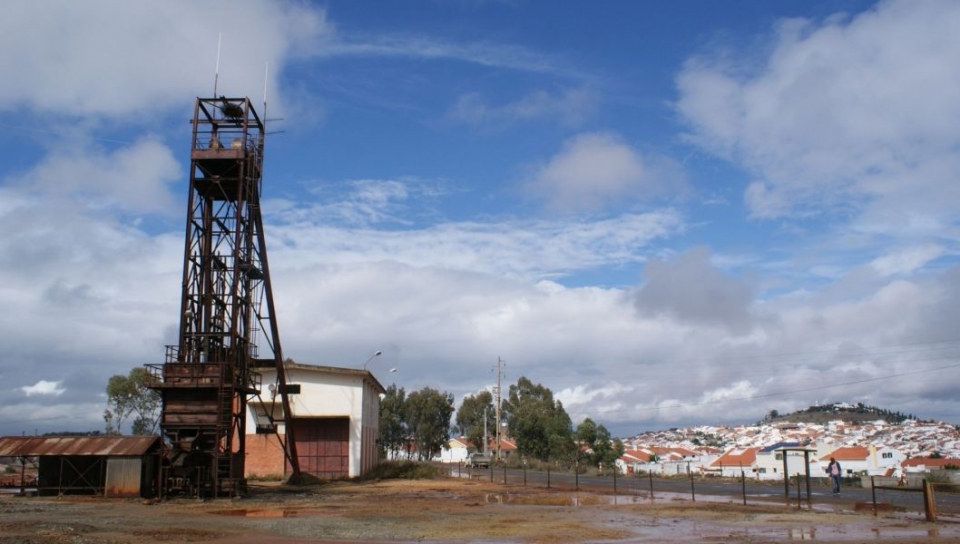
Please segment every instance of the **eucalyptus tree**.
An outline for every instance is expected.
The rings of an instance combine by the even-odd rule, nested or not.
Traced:
[[[490,434],[495,433],[496,417],[493,402],[493,395],[488,391],[482,391],[474,395],[467,395],[463,400],[456,414],[456,429],[463,436],[478,450],[482,451],[485,446],[484,442],[485,430]]]
[[[439,453],[450,438],[451,420],[454,410],[453,395],[427,387],[409,394],[404,405],[404,411],[409,434],[419,460],[428,460]]]
[[[135,435],[148,435],[155,434],[158,420],[161,401],[160,394],[156,390],[149,388],[152,378],[144,367],[135,367],[126,375],[115,375],[110,377],[106,386],[107,402],[107,407],[103,415],[106,426],[106,434],[121,434],[124,423],[130,416],[134,416],[131,426],[131,433]]]
[[[380,454],[382,458],[390,457],[395,458],[399,456],[400,451],[404,450],[404,446],[407,441],[408,435],[405,407],[406,395],[404,388],[398,388],[394,383],[386,388],[385,394],[380,403],[379,417],[380,439]]]
[[[589,418],[585,418],[583,422],[578,425],[575,433],[578,444],[589,449],[591,453],[584,455],[580,457],[594,467],[604,466],[611,467],[624,451],[624,447],[620,439],[613,439],[605,426],[601,424],[597,424]]]
[[[543,385],[534,383],[526,377],[521,377],[516,384],[510,386],[509,393],[503,408],[511,435],[516,441],[517,451],[519,455],[543,461],[568,458],[573,449],[571,420],[559,400],[554,400],[552,391]]]

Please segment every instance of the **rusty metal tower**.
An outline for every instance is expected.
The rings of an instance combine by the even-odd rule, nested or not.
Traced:
[[[169,492],[179,491],[213,496],[240,492],[245,484],[244,468],[247,398],[260,394],[261,377],[256,368],[275,368],[285,424],[284,450],[294,476],[300,476],[281,350],[275,311],[260,208],[265,127],[249,98],[219,98],[198,98],[195,103],[180,315],[179,344],[167,346],[164,365],[148,365],[162,399],[160,427],[168,452],[161,475],[161,488]]]

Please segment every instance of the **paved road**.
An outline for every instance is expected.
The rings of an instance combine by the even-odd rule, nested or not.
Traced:
[[[795,481],[791,482],[788,499],[782,482],[760,482],[748,479],[745,483],[730,480],[675,478],[623,477],[614,478],[582,475],[578,477],[569,473],[546,472],[498,467],[480,469],[458,468],[454,466],[451,474],[508,484],[547,487],[558,489],[578,490],[641,496],[650,499],[651,487],[654,500],[659,494],[672,499],[704,500],[708,497],[726,497],[730,500],[740,502],[745,496],[747,502],[779,500],[793,504],[798,503],[798,489]],[[852,485],[844,485],[839,496],[832,495],[829,485],[824,479],[813,479],[810,488],[810,501],[813,505],[824,504],[837,504],[854,506],[858,503],[871,504],[873,499],[871,489]],[[924,513],[923,494],[918,491],[886,490],[876,489],[876,502],[888,504],[900,511]],[[936,495],[936,505],[939,515],[960,516],[960,494],[940,490]],[[801,483],[800,493],[800,504],[807,505],[807,492],[805,483]]]

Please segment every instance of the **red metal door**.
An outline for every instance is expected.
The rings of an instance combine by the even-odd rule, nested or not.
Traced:
[[[300,463],[300,469],[303,474],[311,474],[322,479],[331,479],[349,476],[349,418],[341,418],[296,418],[294,422],[298,456]]]

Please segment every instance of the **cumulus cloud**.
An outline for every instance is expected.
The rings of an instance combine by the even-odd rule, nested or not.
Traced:
[[[86,147],[65,146],[54,149],[39,163],[9,182],[24,191],[41,193],[45,198],[60,200],[75,200],[85,202],[89,209],[117,208],[130,213],[168,213],[180,206],[174,206],[175,198],[170,192],[170,184],[181,181],[182,173],[179,164],[168,147],[154,139],[146,138],[128,146],[109,151]]]
[[[656,260],[649,261],[644,269],[645,282],[636,294],[636,305],[639,312],[646,314],[664,314],[680,321],[713,325],[740,332],[747,330],[752,323],[751,312],[755,289],[749,284],[723,273],[710,263],[710,251],[705,248],[695,248],[670,261]]]
[[[56,382],[41,380],[32,385],[24,386],[20,388],[28,397],[36,395],[49,395],[58,396],[64,393],[65,389],[61,387],[61,382],[57,381]]]
[[[584,133],[568,140],[560,151],[544,164],[538,167],[527,189],[557,209],[571,211],[593,211],[613,202],[649,200],[653,196],[659,195],[679,182],[678,170],[671,161],[655,157],[644,157],[616,135],[608,133]]]
[[[0,87],[0,111],[24,107],[31,110],[79,115],[91,114],[113,116],[136,114],[140,117],[155,115],[159,109],[184,103],[184,97],[212,93],[217,60],[218,35],[222,34],[219,92],[231,95],[258,95],[263,89],[265,63],[270,62],[269,94],[277,100],[277,78],[287,59],[316,52],[334,31],[326,21],[325,12],[292,2],[278,5],[266,1],[230,2],[164,2],[150,5],[124,2],[102,1],[78,3],[67,0],[39,3],[21,0],[5,5],[5,15],[0,21],[0,49],[18,53],[0,58],[0,72],[5,75]],[[105,25],[105,21],[124,21],[120,24]]]
[[[819,280],[785,295],[757,291],[781,278],[752,280],[746,267],[785,276],[787,265],[697,248],[668,259],[667,242],[690,231],[691,213],[666,207],[579,219],[496,217],[444,218],[431,203],[447,189],[442,184],[378,173],[263,202],[273,284],[285,355],[306,363],[358,366],[375,350],[383,350],[381,368],[398,367],[389,377],[409,391],[429,386],[462,396],[494,383],[496,358],[506,359],[504,386],[525,375],[555,390],[576,420],[588,415],[617,431],[694,420],[754,420],[770,406],[785,411],[823,400],[859,401],[880,394],[902,412],[953,414],[948,379],[960,351],[953,328],[960,316],[960,269],[930,270],[955,254],[943,223],[952,219],[960,191],[945,173],[956,171],[956,65],[943,57],[954,48],[952,4],[887,2],[861,15],[821,21],[790,20],[777,27],[775,41],[758,61],[736,53],[692,59],[680,73],[678,110],[689,124],[691,142],[747,167],[753,181],[744,195],[755,218],[856,211],[856,237],[897,231],[933,237],[927,242],[862,253],[858,267],[841,266],[814,251],[802,261]],[[13,341],[0,353],[2,377],[28,403],[0,405],[0,435],[34,429],[99,428],[106,379],[140,364],[162,362],[163,345],[175,342],[183,251],[182,223],[162,217],[164,210],[182,213],[168,187],[185,176],[161,135],[90,143],[81,136],[74,147],[52,145],[8,167],[0,186],[0,330]],[[271,61],[271,96],[285,65],[310,56],[397,56],[444,59],[556,75],[558,62],[519,48],[391,37],[345,42],[320,11],[305,4],[249,1],[237,10],[234,3],[166,3],[148,8],[117,3],[12,3],[0,24],[0,45],[19,54],[1,58],[0,111],[80,119],[78,131],[169,117],[187,97],[211,88],[217,31],[205,22],[245,31],[243,45],[225,31],[220,87],[254,94],[263,84],[262,59]],[[556,210],[607,210],[673,192],[682,178],[678,167],[607,131],[575,135],[533,171],[528,189]],[[479,126],[554,116],[575,125],[590,109],[600,97],[572,88],[498,103],[486,95],[464,95],[449,115]],[[604,267],[629,275],[646,261],[641,286],[596,285],[589,274]],[[95,21],[129,19],[129,25],[103,33]],[[49,15],[54,8],[74,22],[64,27]],[[899,107],[908,97],[916,111]],[[890,79],[887,69],[907,75]]]
[[[690,128],[689,139],[707,150],[745,165],[758,177],[746,190],[745,200],[753,216],[761,218],[856,211],[864,228],[893,232],[911,224],[911,217],[926,217],[927,228],[956,219],[954,211],[960,203],[960,189],[951,181],[960,163],[960,126],[950,121],[960,116],[960,34],[953,31],[960,23],[960,4],[948,1],[913,2],[896,0],[878,3],[874,8],[851,17],[839,16],[820,21],[792,18],[777,25],[770,46],[756,54],[727,50],[690,59],[676,78],[680,96],[675,106]]]

